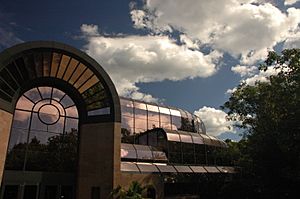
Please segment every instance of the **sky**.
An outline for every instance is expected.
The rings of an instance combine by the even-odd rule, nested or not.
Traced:
[[[0,51],[18,43],[36,40],[52,40],[68,44],[84,51],[101,64],[111,77],[120,95],[136,99],[161,103],[185,109],[200,116],[206,125],[207,133],[223,139],[229,138],[239,141],[241,131],[233,127],[234,123],[226,120],[226,114],[220,107],[229,97],[239,83],[244,82],[251,85],[256,81],[267,81],[266,77],[277,73],[271,68],[265,72],[258,71],[259,64],[263,62],[269,51],[274,50],[278,52],[285,48],[300,48],[300,1],[296,0],[152,0],[85,0],[44,1],[30,0],[25,1],[21,0],[8,1],[0,0]]]

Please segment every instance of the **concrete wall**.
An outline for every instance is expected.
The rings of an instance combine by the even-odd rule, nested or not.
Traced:
[[[6,156],[10,133],[11,125],[13,116],[12,114],[2,110],[0,110],[0,187],[1,185],[2,179],[5,163]]]
[[[107,198],[113,189],[118,184],[120,176],[120,123],[100,123],[96,124],[84,124],[80,127],[79,146],[79,165],[77,187],[77,199],[90,199],[92,187],[100,187],[100,198]]]

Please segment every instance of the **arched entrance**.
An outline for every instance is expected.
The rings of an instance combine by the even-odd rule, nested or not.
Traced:
[[[102,67],[87,55],[69,46],[54,42],[29,42],[8,49],[0,54],[0,145],[0,179],[2,183],[2,197],[6,196],[12,198],[16,189],[20,190],[16,196],[18,199],[31,197],[36,193],[36,198],[42,198],[53,197],[53,194],[59,197],[57,193],[64,194],[65,198],[72,198],[72,189],[76,189],[77,198],[88,198],[92,195],[101,196],[107,196],[117,181],[119,168],[120,128],[120,113],[119,98],[112,82]],[[53,181],[47,185],[44,183],[46,178]],[[41,172],[35,176],[32,171]],[[78,139],[78,147],[74,147]],[[15,172],[22,172],[21,176]],[[53,185],[60,184],[58,188]],[[72,187],[72,183],[77,185]]]

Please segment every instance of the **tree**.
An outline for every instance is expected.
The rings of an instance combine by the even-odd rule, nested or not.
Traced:
[[[253,86],[242,83],[231,96],[223,107],[228,113],[228,119],[235,121],[241,121],[239,127],[245,129],[246,134],[245,138],[246,142],[246,149],[241,157],[252,163],[252,165],[245,168],[248,172],[248,176],[252,176],[258,193],[269,196],[272,192],[277,198],[284,197],[288,197],[295,193],[300,183],[300,84],[300,49],[288,49],[279,54],[275,52],[269,52],[267,59],[260,67],[261,70],[267,70],[273,66],[278,72],[278,74],[270,76],[267,82],[256,82]]]
[[[130,185],[128,189],[129,190],[126,190],[120,186],[113,190],[111,194],[114,197],[112,198],[121,199],[143,199],[142,194],[142,193],[145,189],[145,187],[142,187],[137,181],[133,181]]]

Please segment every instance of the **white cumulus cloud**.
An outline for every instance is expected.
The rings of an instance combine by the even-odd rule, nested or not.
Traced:
[[[216,65],[222,56],[220,52],[216,50],[212,51],[207,55],[199,51],[189,49],[186,45],[179,45],[172,39],[166,36],[160,35],[150,36],[152,35],[142,36],[113,36],[113,37],[101,35],[98,30],[98,26],[94,25],[90,25],[82,24],[81,30],[87,42],[83,49],[101,64],[109,74],[115,84],[120,95],[133,97],[150,101],[156,100],[152,96],[141,93],[135,83],[142,82],[150,82],[167,80],[171,80],[175,81],[198,77],[207,77],[213,75],[218,69]]]
[[[296,31],[300,20],[300,10],[293,7],[289,8],[285,11],[282,11],[274,5],[265,1],[237,0],[205,0],[201,1],[197,0],[189,0],[185,1],[179,0],[147,0],[143,8],[139,10],[136,9],[132,11],[132,19],[136,27],[146,27],[154,32],[159,32],[178,30],[188,36],[189,38],[198,39],[202,44],[209,45],[213,48],[227,52],[240,59],[241,64],[252,64],[261,59],[265,58],[268,50],[272,50],[275,45],[284,41],[292,33]]]
[[[226,118],[227,114],[224,111],[209,107],[204,106],[197,111],[194,112],[194,114],[200,117],[203,121],[206,127],[207,133],[207,134],[215,136],[217,136],[225,132],[237,133],[236,130],[233,125],[234,125],[234,122],[232,121],[228,121]]]
[[[241,77],[252,76],[256,73],[258,72],[258,68],[255,66],[245,66],[237,65],[232,67],[231,66],[231,71],[233,71],[235,73],[240,75]]]

